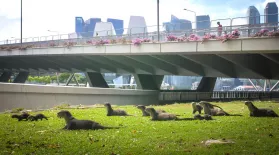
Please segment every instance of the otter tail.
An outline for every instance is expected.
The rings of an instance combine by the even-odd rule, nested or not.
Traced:
[[[196,120],[193,118],[177,118],[176,121],[181,121],[185,120],[189,121]]]
[[[214,105],[212,106],[222,109],[220,110],[224,110],[222,108],[216,105]]]

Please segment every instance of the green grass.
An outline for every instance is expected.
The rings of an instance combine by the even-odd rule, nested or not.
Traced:
[[[23,121],[19,122],[9,116],[12,114],[0,114],[0,146],[1,154],[8,154],[12,153],[17,154],[72,154],[110,155],[111,153],[123,155],[138,155],[142,154],[155,155],[194,154],[200,155],[203,154],[252,155],[250,154],[265,155],[279,154],[279,118],[254,118],[248,117],[248,110],[243,102],[231,102],[229,103],[213,103],[220,106],[229,113],[243,114],[243,117],[231,116],[227,116],[213,117],[217,120],[211,121],[158,121],[160,122],[150,121],[150,117],[141,117],[141,112],[133,106],[126,106],[114,107],[127,110],[128,114],[136,115],[127,117],[106,116],[105,108],[79,109],[68,110],[78,119],[87,119],[94,120],[105,126],[124,126],[120,129],[98,130],[93,130],[87,131],[83,130],[77,131],[68,131],[62,130],[65,124],[64,120],[56,117],[58,110],[43,111],[42,113],[50,117],[48,121],[28,122]],[[163,109],[171,113],[180,114],[180,118],[187,117],[192,117],[191,113],[192,109],[190,104],[172,104],[174,105],[156,106],[155,108]],[[205,146],[202,142],[211,138],[218,139],[223,138],[233,140],[236,144],[216,144],[209,146]],[[279,115],[279,104],[271,102],[254,102],[257,107],[272,107]]]

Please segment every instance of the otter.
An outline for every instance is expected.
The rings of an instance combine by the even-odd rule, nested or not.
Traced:
[[[248,101],[246,101],[245,104],[248,108],[250,112],[250,117],[278,117],[278,116],[272,109],[262,108],[258,108],[255,106],[254,106],[252,102]]]
[[[57,117],[65,119],[66,125],[63,129],[70,130],[89,130],[108,129],[117,129],[120,127],[107,127],[103,126],[96,122],[89,120],[79,120],[74,118],[70,112],[66,110],[63,110],[57,113]]]
[[[48,120],[48,119],[45,115],[41,114],[36,114],[38,115],[32,116],[30,115],[28,118],[28,120],[33,121],[37,121],[39,118],[40,120],[44,119]]]
[[[200,104],[204,109],[204,113],[208,115],[215,116],[243,116],[239,114],[230,114],[226,112],[222,109],[217,109],[211,108],[216,105],[211,106],[213,105],[207,102],[200,102]],[[218,107],[220,106],[215,106]]]
[[[214,107],[216,107],[222,110],[224,109],[216,105],[214,105],[208,102],[204,101],[200,101],[199,104],[200,106],[202,102],[203,103],[207,104],[210,109],[214,109]]]
[[[24,118],[26,122],[27,121],[29,116],[31,116],[29,114],[24,112],[25,113],[20,114],[22,115],[17,115],[15,114],[10,117],[15,118],[19,119],[17,120],[19,121],[23,120]]]
[[[113,110],[110,104],[110,103],[107,102],[103,105],[106,107],[107,111],[107,116],[130,116],[132,115],[128,115],[126,111],[118,109],[117,110]]]
[[[142,111],[142,116],[150,116],[150,112],[149,114],[146,110],[146,107],[143,105],[139,105],[136,107]],[[166,111],[162,110],[156,110],[157,113],[166,113]]]
[[[178,120],[178,117],[174,114],[165,113],[161,113],[155,112],[157,111],[153,108],[146,108],[146,110],[149,114],[150,112],[151,119],[152,121],[159,120],[157,121],[164,120]]]
[[[196,114],[194,117],[195,120],[213,120],[213,117],[212,119],[211,115],[206,114],[203,116],[199,115],[201,114]]]
[[[193,110],[193,114],[194,114],[198,111],[200,115],[202,113],[200,112],[204,109],[203,108],[199,103],[192,102],[192,105],[191,103]]]

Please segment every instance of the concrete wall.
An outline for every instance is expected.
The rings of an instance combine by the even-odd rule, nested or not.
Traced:
[[[159,91],[139,90],[126,90],[120,89],[98,88],[90,88],[68,87],[64,87],[35,85],[21,84],[0,83],[0,112],[14,108],[18,108],[20,107],[28,109],[41,109],[52,108],[52,107],[63,103],[67,103],[71,105],[80,105],[78,104],[87,105],[91,105],[99,103],[109,102],[116,105],[135,105],[142,104],[144,105],[157,104],[158,102]]]

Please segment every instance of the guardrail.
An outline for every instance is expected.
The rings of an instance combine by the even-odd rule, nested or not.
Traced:
[[[159,99],[160,103],[165,103],[182,102],[201,101],[223,101],[242,100],[264,100],[279,99],[279,92],[254,92],[250,91],[248,92],[240,91],[236,91],[218,92],[220,91],[212,92],[182,92],[184,91],[178,92],[179,91],[173,92],[169,91],[167,92],[161,91],[159,95]]]
[[[119,35],[111,35],[113,31],[118,31],[116,30],[108,30],[92,32],[84,32],[76,34],[77,33],[62,34],[46,36],[37,37],[23,38],[22,41],[23,43],[46,42],[50,41],[65,40],[73,40],[83,39],[92,40],[109,39],[126,38],[127,40],[131,40],[137,38],[149,38],[155,41],[157,41],[158,32],[156,31],[157,25],[142,27],[135,27],[128,29],[129,28],[121,29],[127,34]],[[259,18],[259,21],[264,21],[260,19],[269,16],[278,16],[278,14],[268,14],[270,15],[250,16],[232,18],[220,19],[216,19],[209,21],[198,21],[197,24],[200,23],[210,22],[210,25],[213,25],[213,21],[214,22],[220,21],[223,26],[222,34],[231,33],[235,29],[241,29],[242,36],[248,37],[252,34],[256,33],[260,29],[265,28],[274,29],[278,30],[278,23],[262,23],[250,25],[246,24],[243,25],[238,23],[243,23],[243,20],[247,20],[253,18]],[[176,32],[177,31],[160,31],[160,41],[164,41],[166,35],[174,33],[177,35],[184,35],[195,34],[201,36],[205,33],[213,33],[218,34],[217,27],[212,27],[208,29],[194,29]],[[10,39],[6,40],[0,41],[0,45],[9,44],[15,44],[20,43],[20,39],[8,40]],[[94,33],[98,33],[100,36],[94,37]],[[178,25],[179,26],[184,23],[179,23],[174,25],[174,27]],[[194,24],[197,22],[187,22],[190,24]],[[161,28],[164,28],[164,25],[160,25]],[[237,21],[240,20],[241,22]]]

